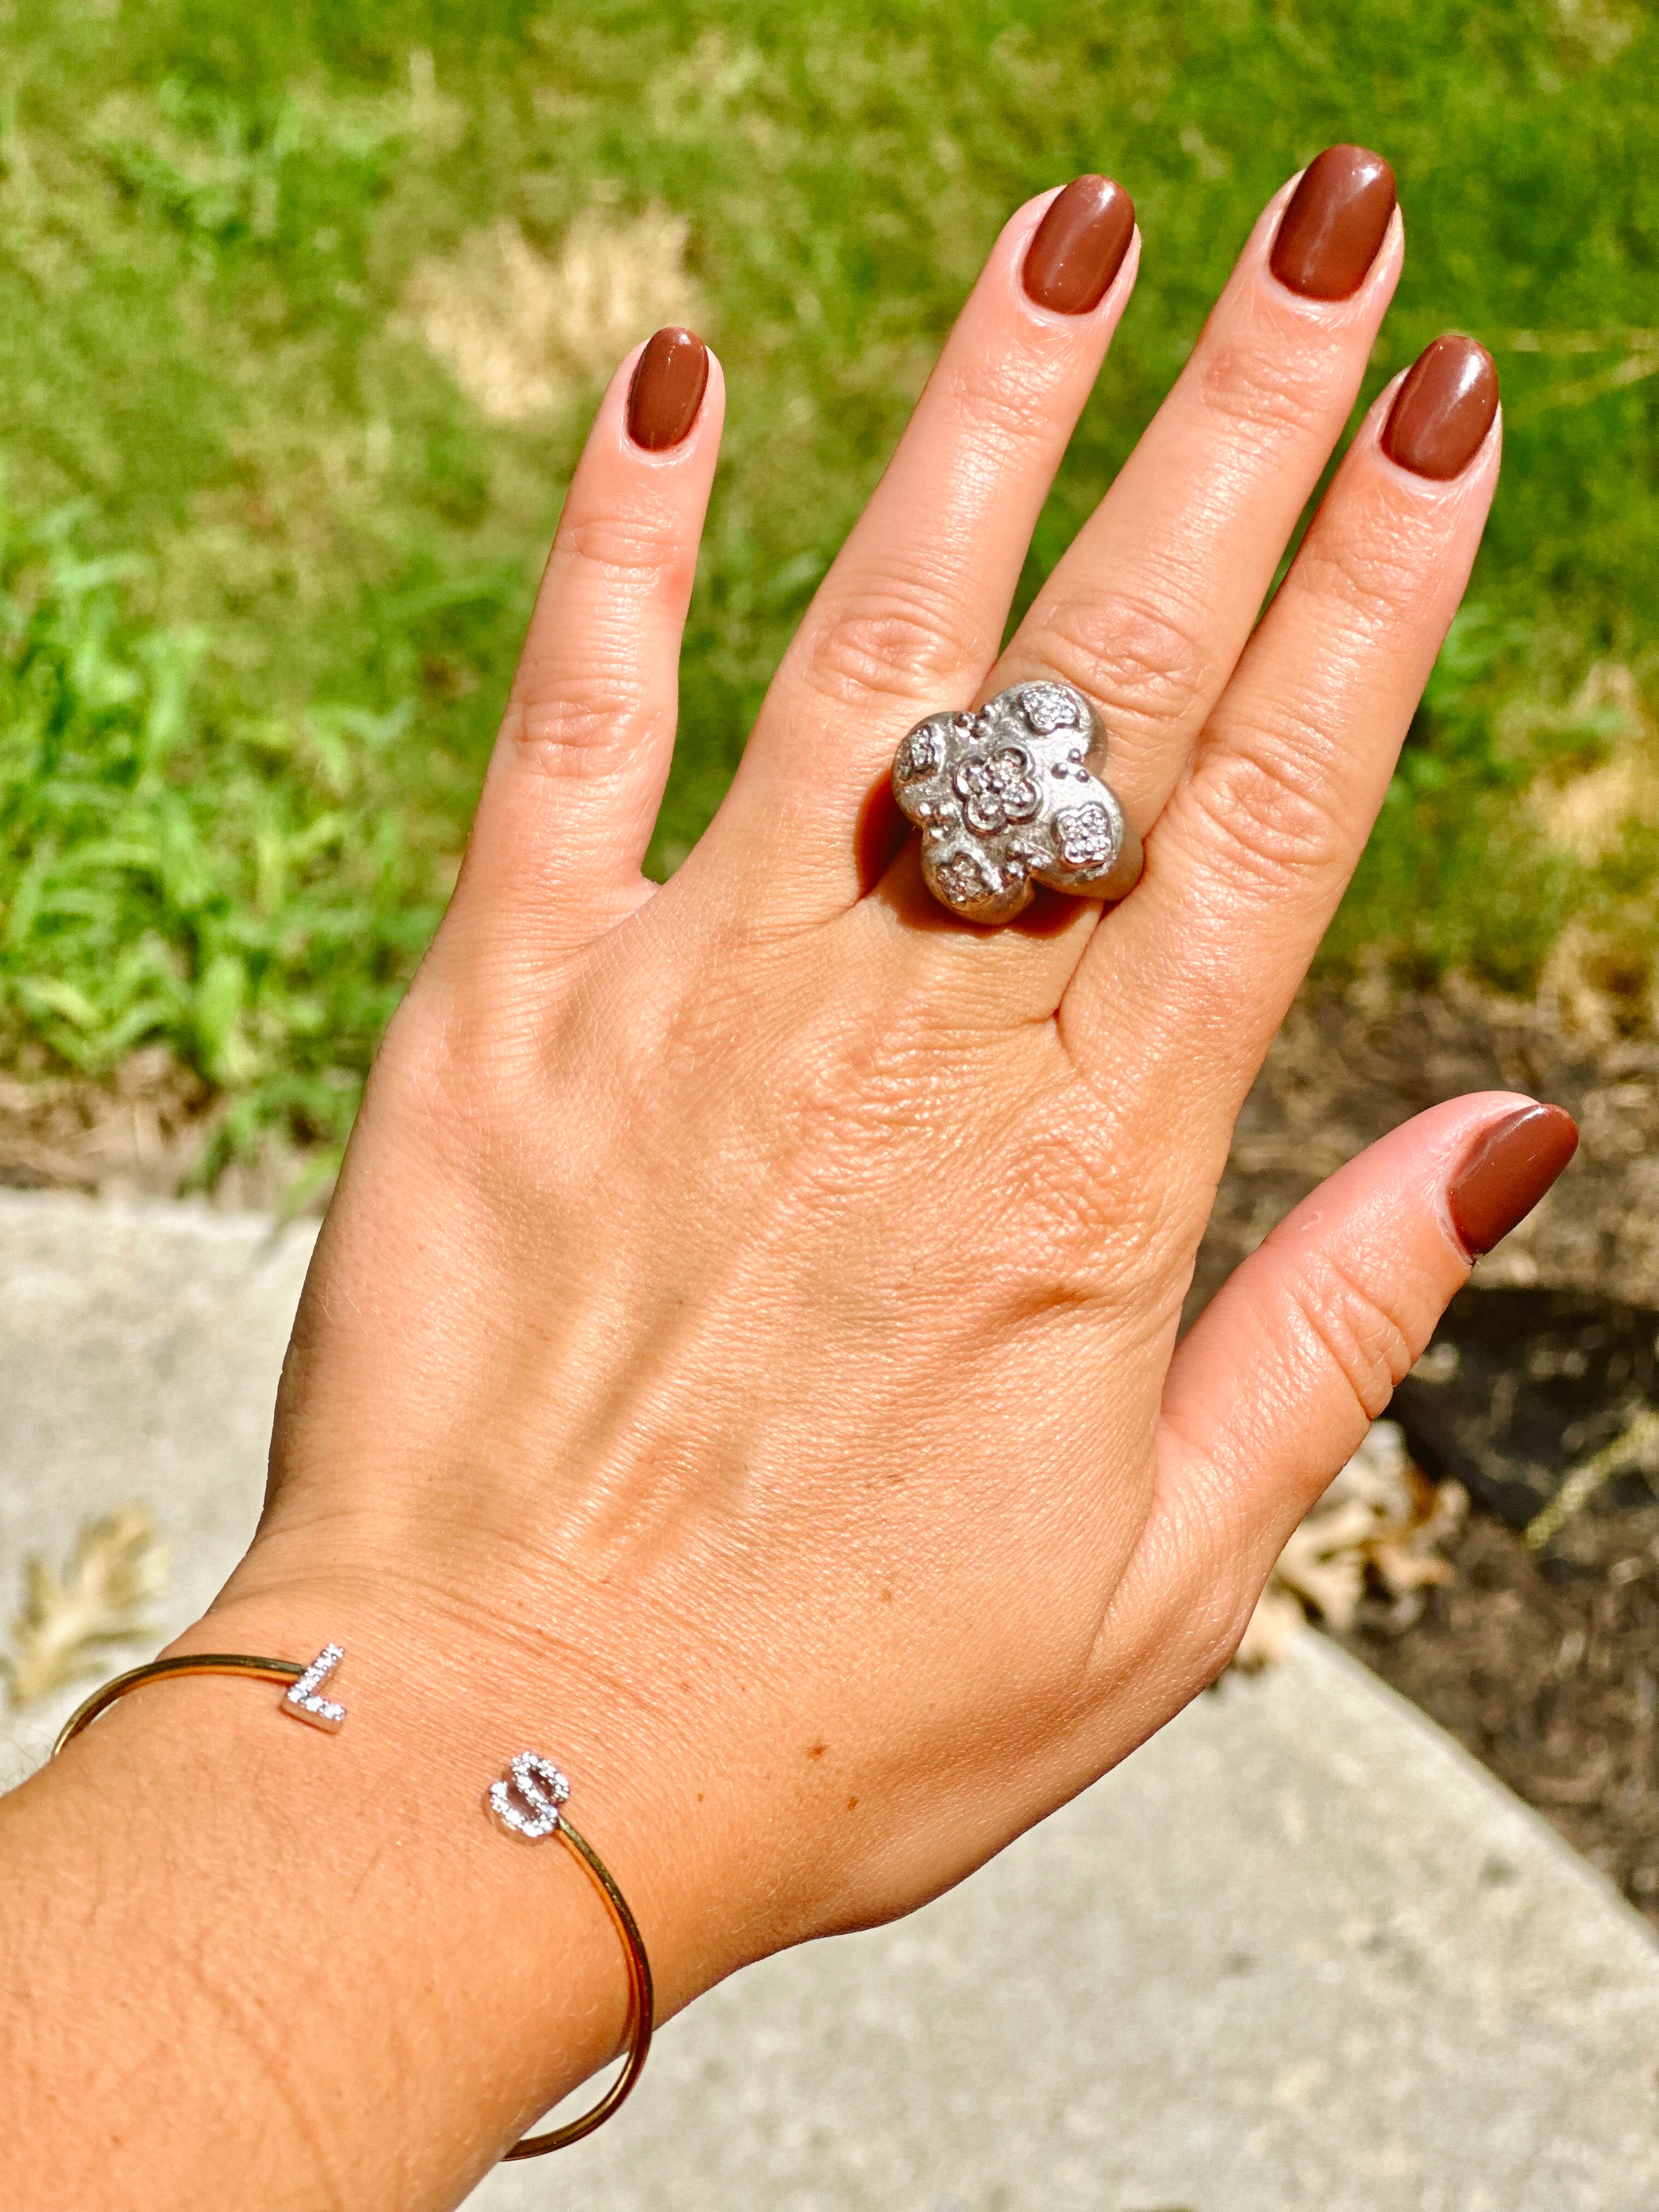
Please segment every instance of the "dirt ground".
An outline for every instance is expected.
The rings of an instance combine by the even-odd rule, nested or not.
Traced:
[[[1304,997],[1282,1033],[1243,1112],[1196,1277],[1190,1313],[1312,1184],[1401,1120],[1443,1098],[1486,1087],[1514,1088],[1565,1105],[1580,1121],[1581,1152],[1554,1193],[1478,1270],[1389,1410],[1425,1472],[1462,1481],[1474,1503],[1466,1526],[1449,1548],[1455,1583],[1365,1602],[1345,1645],[1434,1718],[1603,1871],[1659,1926],[1659,1773],[1656,1768],[1656,1685],[1659,1663],[1659,1464],[1636,1466],[1597,1492],[1540,1553],[1527,1549],[1519,1532],[1555,1494],[1565,1475],[1659,1404],[1659,1045],[1621,1037],[1595,1008],[1500,1002],[1453,986],[1433,994],[1395,998],[1378,989]]]
[[[1242,1113],[1188,1304],[1194,1312],[1290,1206],[1354,1153],[1410,1115],[1452,1096],[1492,1088],[1511,1089],[1565,1106],[1580,1124],[1581,1151],[1553,1193],[1476,1271],[1480,1286],[1547,1289],[1617,1299],[1659,1313],[1659,1041],[1621,1036],[1608,1010],[1581,999],[1573,1005],[1495,999],[1450,981],[1435,993],[1396,995],[1377,982],[1340,993],[1309,991],[1292,1011]]]
[[[1589,1504],[1540,1559],[1498,1516],[1477,1507],[1451,1551],[1456,1584],[1415,1593],[1396,1605],[1368,1599],[1353,1632],[1338,1640],[1451,1734],[1593,1863],[1659,1928],[1659,1776],[1656,1772],[1656,1674],[1659,1670],[1659,1502],[1638,1480]]]

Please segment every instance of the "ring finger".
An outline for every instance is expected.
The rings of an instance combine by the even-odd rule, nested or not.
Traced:
[[[884,477],[811,604],[774,681],[731,791],[687,873],[708,865],[729,896],[732,873],[764,872],[761,898],[744,902],[750,915],[769,908],[788,929],[844,911],[864,889],[854,845],[858,812],[907,726],[942,700],[965,703],[995,657],[1032,529],[1133,283],[1138,255],[1132,203],[1109,179],[1090,176],[1020,210],[1005,228],[960,316]]]

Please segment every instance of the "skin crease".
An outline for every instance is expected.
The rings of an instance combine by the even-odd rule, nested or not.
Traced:
[[[1255,628],[1279,553],[1348,418],[1404,250],[1400,218],[1352,298],[1297,298],[1267,265],[1286,187],[1265,212],[1174,393],[999,660],[999,641],[1032,525],[1133,285],[1138,245],[1096,311],[1060,316],[1028,298],[1019,269],[1050,197],[1018,211],[998,243],[891,465],[785,659],[727,801],[700,847],[660,890],[640,874],[672,747],[678,646],[720,429],[719,365],[687,435],[649,453],[627,439],[623,362],[572,488],[452,909],[383,1047],[311,1273],[280,1393],[265,1516],[224,1595],[178,1649],[345,1650],[337,1738],[285,1726],[242,1684],[173,1685],[134,1697],[0,1808],[0,1878],[31,1906],[0,1927],[7,2063],[0,2072],[1,2197],[18,2209],[113,2196],[128,2207],[414,2208],[453,2204],[516,2135],[616,2046],[623,1983],[614,1938],[563,1853],[497,1837],[481,1798],[516,1750],[546,1750],[573,1776],[572,1816],[611,1865],[645,1929],[665,2015],[749,1959],[907,1911],[951,1884],[1134,1748],[1226,1663],[1280,1545],[1419,1352],[1470,1265],[1445,1206],[1459,1164],[1522,1099],[1493,1093],[1434,1109],[1343,1169],[1262,1245],[1176,1351],[1178,1316],[1238,1108],[1351,872],[1472,560],[1497,472],[1497,430],[1455,481],[1416,478],[1379,450],[1387,392],[1364,420],[1270,613]],[[1080,684],[1113,733],[1107,772],[1148,842],[1146,878],[1117,912],[1048,896],[1006,931],[967,928],[932,904],[882,795],[894,745],[921,714],[1042,673]],[[101,1971],[115,1954],[143,1962],[137,2024]]]

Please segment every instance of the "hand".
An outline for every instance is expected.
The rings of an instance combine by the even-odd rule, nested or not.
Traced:
[[[654,451],[629,434],[629,362],[605,398],[568,499],[451,913],[386,1042],[307,1291],[283,1395],[267,1521],[234,1595],[302,1589],[424,1620],[434,1661],[460,1638],[489,1652],[528,1729],[556,1739],[593,1804],[638,1818],[621,1858],[637,1884],[690,1909],[656,1938],[676,1996],[764,1949],[908,1910],[1110,1767],[1226,1663],[1283,1539],[1382,1407],[1469,1267],[1445,1194],[1469,1146],[1525,1101],[1468,1099],[1415,1121],[1334,1178],[1245,1267],[1177,1352],[1176,1321],[1237,1112],[1352,870],[1472,559],[1498,466],[1491,364],[1455,339],[1370,411],[1266,619],[1250,634],[1286,541],[1346,419],[1402,259],[1398,214],[1348,297],[1293,291],[1269,265],[1285,193],[1265,213],[1173,394],[1003,653],[996,650],[1031,527],[1133,284],[1138,252],[1124,196],[1087,184],[1020,210],[998,243],[890,468],[780,670],[729,799],[690,860],[660,890],[640,874],[673,739],[676,656],[723,412],[718,367],[684,436]],[[1000,933],[960,925],[933,903],[882,793],[896,740],[920,714],[1052,674],[1090,695],[1112,734],[1107,771],[1147,843],[1146,878],[1117,910],[1053,897]],[[1056,312],[1021,281],[1070,226],[1073,267],[1129,248],[1098,305]],[[656,344],[635,409],[685,404],[704,358],[692,339]],[[672,1822],[672,1873],[647,1833]]]
[[[1284,1537],[1388,1399],[1469,1266],[1444,1194],[1471,1142],[1525,1101],[1468,1099],[1413,1123],[1333,1180],[1253,1259],[1177,1352],[1176,1322],[1237,1111],[1351,872],[1472,559],[1498,466],[1491,363],[1457,339],[1370,410],[1266,620],[1250,635],[1287,539],[1352,406],[1403,253],[1384,170],[1336,177],[1337,216],[1382,234],[1347,297],[1293,290],[1269,264],[1286,192],[1263,216],[1175,392],[1003,653],[996,650],[1031,527],[1133,284],[1138,249],[1123,194],[1088,183],[1019,211],[997,245],[890,468],[779,672],[728,802],[679,872],[659,890],[640,874],[673,738],[675,659],[721,425],[718,367],[685,434],[654,451],[629,434],[629,363],[605,398],[569,497],[451,913],[386,1041],[309,1285],[283,1396],[269,1516],[235,1595],[328,1586],[430,1614],[434,1657],[460,1626],[517,1675],[524,1723],[558,1739],[594,1798],[670,1814],[696,1898],[696,1984],[758,1951],[905,1910],[963,1874],[1122,1756],[1225,1664]],[[1117,910],[1048,896],[1021,925],[981,933],[935,907],[882,793],[896,740],[920,714],[1053,674],[1095,699],[1112,738],[1107,770],[1147,842],[1146,879]],[[1043,306],[1021,272],[1101,265],[1127,246],[1103,299]],[[689,396],[705,356],[690,337],[647,361],[635,406]],[[664,1884],[642,1832],[621,1856]],[[550,1650],[562,1694],[538,1689]]]
[[[1404,251],[1386,168],[1339,155],[1268,206],[1170,397],[1006,648],[998,647],[1035,519],[1132,289],[1139,249],[1125,196],[1091,179],[1020,210],[997,243],[890,465],[781,667],[728,799],[696,850],[660,890],[640,873],[673,741],[676,657],[721,428],[722,380],[695,340],[659,338],[617,373],[572,485],[453,906],[380,1057],[309,1280],[281,1395],[267,1513],[251,1553],[191,1645],[349,1649],[364,1705],[431,1712],[417,1738],[459,1837],[491,1769],[527,1743],[557,1755],[651,1944],[665,2012],[756,1954],[906,1911],[956,1880],[1123,1757],[1226,1664],[1281,1543],[1409,1368],[1480,1249],[1535,1201],[1572,1146],[1566,1117],[1499,1093],[1437,1108],[1342,1170],[1264,1243],[1178,1347],[1177,1319],[1237,1110],[1349,877],[1473,558],[1499,464],[1494,374],[1469,340],[1443,340],[1369,411],[1260,626],[1279,560],[1352,410]],[[885,791],[896,743],[922,714],[1055,675],[1095,700],[1111,738],[1105,772],[1146,842],[1146,877],[1116,909],[1050,896],[1000,932],[958,923],[932,902]]]

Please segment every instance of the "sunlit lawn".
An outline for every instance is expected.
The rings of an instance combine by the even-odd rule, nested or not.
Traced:
[[[1659,834],[1659,744],[1641,702],[1659,701],[1659,28],[1634,0],[1148,6],[954,4],[525,7],[336,0],[262,8],[217,0],[38,0],[7,10],[0,157],[0,397],[7,480],[0,709],[0,1059],[23,1071],[102,1070],[158,1041],[239,1101],[232,1142],[276,1122],[326,1142],[343,1133],[373,1043],[440,910],[562,487],[603,371],[658,319],[696,322],[726,365],[732,412],[686,659],[680,752],[654,858],[671,867],[715,805],[789,629],[887,454],[955,307],[1004,215],[1024,197],[1087,167],[1116,173],[1135,194],[1146,245],[1139,294],[1040,531],[1025,590],[1054,560],[1169,386],[1260,203],[1322,143],[1343,137],[1380,146],[1399,170],[1410,252],[1368,393],[1443,326],[1472,330],[1498,354],[1509,405],[1505,480],[1473,595],[1326,961],[1378,957],[1414,978],[1459,967],[1512,988],[1533,984],[1572,915],[1574,970],[1617,994],[1621,1021],[1647,1024]]]

